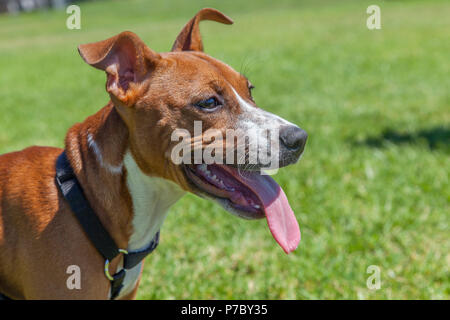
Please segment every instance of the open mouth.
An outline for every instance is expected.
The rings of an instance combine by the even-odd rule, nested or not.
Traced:
[[[184,165],[184,170],[189,181],[193,184],[198,195],[208,197],[220,204],[228,211],[240,217],[248,219],[256,219],[266,217],[270,231],[275,239],[287,254],[296,249],[300,240],[300,231],[298,223],[284,192],[274,179],[267,175],[262,175],[258,172],[254,171],[245,171],[225,165],[217,164],[200,164],[198,165]]]

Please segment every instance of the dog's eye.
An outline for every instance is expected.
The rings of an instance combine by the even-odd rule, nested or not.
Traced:
[[[211,98],[204,100],[201,101],[195,104],[196,106],[200,108],[208,111],[212,111],[216,109],[220,104],[218,100],[214,97],[211,97]]]

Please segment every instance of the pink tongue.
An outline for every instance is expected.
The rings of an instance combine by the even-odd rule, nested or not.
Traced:
[[[295,216],[288,202],[288,200],[282,188],[276,183],[274,179],[267,175],[261,175],[258,173],[249,173],[247,172],[239,174],[237,170],[229,169],[224,166],[233,176],[252,190],[256,194],[263,204],[269,228],[274,238],[286,253],[288,254],[297,248],[301,238],[299,226]]]

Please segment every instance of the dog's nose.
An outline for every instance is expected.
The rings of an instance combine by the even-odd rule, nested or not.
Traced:
[[[302,129],[296,126],[292,125],[285,125],[280,128],[280,139],[283,145],[287,148],[291,150],[299,153],[303,151],[308,137],[307,132]]]

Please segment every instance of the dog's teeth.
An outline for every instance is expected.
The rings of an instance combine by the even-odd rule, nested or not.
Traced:
[[[261,207],[258,205],[253,205],[254,208],[259,209]]]
[[[215,175],[213,175],[212,178],[214,180],[218,180],[216,178],[218,177]]]

